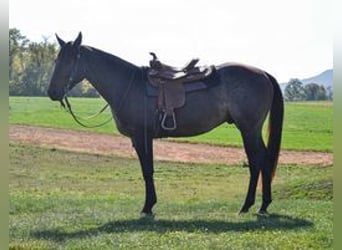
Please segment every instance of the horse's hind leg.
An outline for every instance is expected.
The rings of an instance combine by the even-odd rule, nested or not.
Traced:
[[[258,212],[260,215],[267,214],[267,209],[269,205],[272,201],[271,194],[272,171],[270,166],[270,162],[268,160],[267,156],[265,156],[262,166],[261,170],[262,176],[262,203],[261,207]]]
[[[256,191],[260,170],[262,172],[263,166],[266,162],[267,156],[267,150],[262,139],[261,132],[260,130],[256,130],[259,132],[242,133],[243,143],[244,141],[244,146],[247,156],[249,165],[250,175],[249,185],[248,190],[244,204],[240,210],[240,214],[247,213],[250,207],[254,204],[255,200]],[[264,208],[266,209],[268,205]]]

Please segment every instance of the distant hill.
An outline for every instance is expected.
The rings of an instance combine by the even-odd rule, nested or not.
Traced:
[[[299,80],[305,85],[311,83],[316,83],[320,85],[322,85],[326,88],[331,87],[333,88],[333,69],[329,69],[315,76]],[[281,83],[280,85],[283,92],[287,84],[287,81],[286,83]],[[295,78],[294,76],[293,78]]]
[[[331,69],[329,69],[321,73],[320,74],[309,78],[303,79],[301,81],[304,85],[307,84],[312,83],[316,83],[322,85],[326,88],[329,87],[333,87],[333,70]]]

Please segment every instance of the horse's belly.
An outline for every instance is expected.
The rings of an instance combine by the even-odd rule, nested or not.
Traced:
[[[176,126],[175,130],[166,131],[167,136],[172,137],[186,137],[199,135],[208,132],[213,129],[217,127],[223,123],[227,121],[225,116],[221,115],[215,115],[215,112],[211,113],[200,113],[196,115],[197,111],[193,111],[191,115],[190,114],[186,115],[186,114],[180,112],[175,114]]]

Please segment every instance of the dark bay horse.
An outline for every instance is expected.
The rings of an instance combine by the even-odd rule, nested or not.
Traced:
[[[146,67],[138,67],[113,55],[92,47],[81,45],[82,36],[80,32],[75,41],[67,42],[56,36],[61,49],[55,62],[55,66],[48,91],[49,97],[53,100],[62,101],[68,91],[83,79],[87,79],[107,102],[110,107],[119,132],[130,138],[139,158],[145,183],[146,200],[141,213],[152,216],[152,209],[157,201],[153,177],[154,170],[153,161],[153,138],[160,137],[181,137],[192,136],[207,132],[225,122],[236,125],[241,134],[248,159],[250,175],[249,187],[245,201],[239,213],[246,213],[255,201],[257,183],[260,172],[262,177],[262,204],[259,210],[260,215],[267,213],[267,208],[271,202],[271,181],[276,169],[280,149],[283,119],[283,99],[279,85],[274,77],[262,70],[249,66],[237,64],[225,64],[217,66],[215,71],[217,84],[208,89],[187,93],[185,105],[175,111],[177,119],[177,129],[170,131],[162,130],[156,120],[156,97],[146,96]],[[267,147],[262,139],[262,127],[269,112],[269,131]]]

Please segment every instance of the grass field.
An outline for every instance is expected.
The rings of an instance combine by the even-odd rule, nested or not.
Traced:
[[[280,166],[273,185],[274,195],[269,217],[259,217],[254,214],[260,204],[260,193],[256,204],[248,215],[239,218],[236,214],[243,202],[248,180],[248,169],[238,166],[170,163],[166,162],[156,162],[155,173],[158,203],[155,208],[156,216],[154,220],[138,218],[144,199],[143,182],[137,160],[76,153],[10,144],[10,216],[9,221],[10,249],[243,249],[332,249],[333,232],[332,166],[320,167],[292,165]]]
[[[325,102],[320,103],[286,103],[282,147],[283,149],[298,150],[307,150],[332,152],[332,140],[333,136],[332,121],[332,116],[333,108]],[[9,97],[10,111],[9,120],[10,124],[21,124],[82,130],[86,130],[74,122],[70,115],[61,109],[59,103],[53,102],[44,97]],[[179,140],[200,143],[207,143],[219,145],[242,146],[241,138],[238,130],[232,125],[224,124],[208,133],[199,136],[188,138],[182,138]],[[70,98],[74,109],[77,114],[81,116],[86,116],[91,115],[97,112],[103,107],[104,103],[102,99],[80,98]],[[102,127],[94,129],[86,129],[92,131],[104,133],[118,133],[112,121],[110,123]],[[97,124],[107,120],[110,115],[109,109],[104,114],[89,122],[89,124]]]

